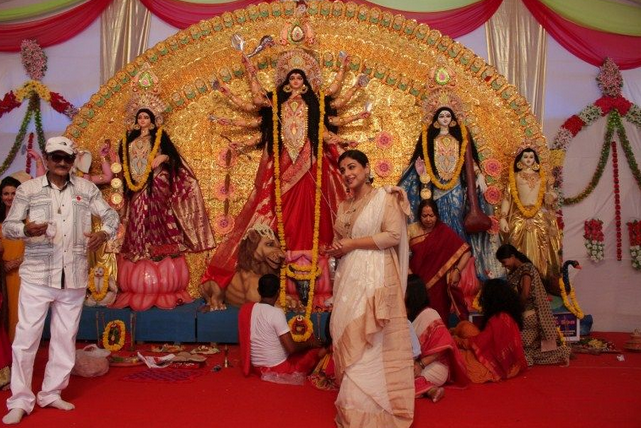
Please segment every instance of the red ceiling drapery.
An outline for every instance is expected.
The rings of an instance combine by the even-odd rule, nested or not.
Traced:
[[[641,66],[641,37],[620,35],[584,28],[561,17],[538,0],[522,0],[535,18],[555,40],[571,53],[584,61],[596,66],[601,66],[606,57],[610,57],[621,69],[631,69]]]
[[[91,0],[79,6],[59,14],[43,19],[21,23],[0,25],[0,52],[15,52],[20,51],[21,40],[30,39],[36,40],[42,48],[58,44],[68,40],[80,33],[94,21],[113,0]]]

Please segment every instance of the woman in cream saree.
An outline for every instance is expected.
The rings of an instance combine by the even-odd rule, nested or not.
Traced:
[[[399,204],[398,195],[389,193],[384,189],[375,189],[370,185],[368,159],[362,152],[351,150],[344,153],[339,160],[340,170],[352,196],[339,207],[335,228],[335,242],[327,252],[331,256],[342,257],[335,276],[334,289],[334,304],[330,327],[333,340],[336,375],[340,388],[336,403],[337,411],[336,422],[338,427],[409,427],[413,421],[414,401],[413,362],[404,299],[408,260],[406,230],[406,215]]]

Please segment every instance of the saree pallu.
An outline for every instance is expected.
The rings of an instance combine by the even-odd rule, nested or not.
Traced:
[[[481,331],[471,323],[466,321],[459,323],[453,333],[457,336],[469,378],[473,383],[482,383],[492,381],[496,382],[514,377],[528,368],[520,333],[517,323],[507,313],[500,313],[491,317],[486,324],[485,328]]]
[[[126,231],[121,251],[124,256],[134,261],[144,258],[161,257],[179,254],[185,252],[199,252],[213,248],[215,243],[199,184],[193,173],[184,163],[172,181],[167,164],[154,171],[151,193],[147,186],[132,195],[130,199],[127,215]]]
[[[474,264],[473,260],[467,264],[461,275],[461,279],[458,286],[450,287],[447,283],[447,273],[456,265],[463,254],[471,249],[469,245],[465,242],[445,223],[438,221],[430,234],[422,233],[419,223],[414,223],[409,226],[409,243],[412,254],[409,265],[412,272],[418,275],[425,282],[430,299],[430,306],[437,311],[443,321],[447,323],[450,312],[450,308],[453,304],[455,312],[461,319],[466,319],[468,314],[468,306],[465,301],[463,290],[472,290],[467,294],[475,295],[479,286],[474,269]]]
[[[420,313],[412,323],[418,337],[421,348],[421,357],[424,357],[440,353],[439,361],[447,366],[449,370],[447,381],[450,385],[462,388],[466,387],[469,383],[463,359],[449,331],[436,311],[431,308],[426,308]]]
[[[333,339],[336,376],[340,389],[336,402],[337,411],[336,422],[338,427],[386,428],[409,427],[413,421],[414,403],[414,390],[412,356],[408,324],[405,311],[402,266],[406,266],[407,259],[393,247],[380,250],[353,250],[341,259],[336,273],[334,287],[334,305],[330,326]],[[354,238],[373,236],[382,231],[387,197],[392,198],[382,189],[377,189],[353,223],[350,236]],[[400,218],[398,225],[401,238],[398,251],[406,247],[404,220]]]

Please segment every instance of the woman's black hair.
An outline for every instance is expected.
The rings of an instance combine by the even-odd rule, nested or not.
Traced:
[[[432,171],[436,171],[436,166],[434,162],[434,139],[440,134],[440,127],[434,127],[433,125],[438,122],[438,117],[441,112],[446,111],[450,112],[451,114],[452,121],[456,121],[456,125],[449,128],[449,132],[455,139],[461,143],[459,147],[459,155],[464,146],[462,144],[463,140],[461,126],[465,126],[457,119],[453,110],[448,107],[440,107],[434,114],[427,130],[427,155],[431,165]],[[419,157],[423,159],[422,133],[421,133],[415,146],[414,152],[412,156],[410,164],[413,164]],[[471,146],[474,161],[478,164],[479,160],[478,152],[472,136],[468,131],[468,142]],[[465,183],[465,174],[462,172],[461,177],[462,182]],[[425,158],[424,162],[428,162]]]
[[[422,199],[418,206],[416,216],[417,214],[416,220],[420,221],[423,209],[426,207],[430,207],[432,210],[437,219],[437,222],[440,221],[440,216],[437,204],[436,203],[432,198],[428,198],[430,199]]]
[[[414,321],[421,312],[430,305],[430,302],[427,290],[424,282],[417,274],[409,274],[407,280],[407,287],[405,301],[407,312],[407,316],[410,321]]]
[[[20,181],[10,176],[6,176],[0,183],[0,195],[5,187],[14,187],[16,188],[20,186]],[[7,208],[4,202],[0,201],[0,222],[4,221],[6,217],[7,213]]]
[[[523,149],[515,158],[513,164],[513,171],[518,173],[519,169],[517,167],[518,162],[522,159],[522,155],[525,153],[530,153],[528,152],[534,153],[535,163],[540,164],[539,158],[537,152],[533,149],[528,147],[528,148]]]
[[[482,328],[484,328],[488,320],[493,316],[502,312],[506,313],[512,317],[522,331],[523,326],[523,305],[518,294],[508,282],[502,279],[490,279],[483,284],[480,297],[479,302],[483,309],[483,316]]]
[[[524,263],[531,263],[531,260],[526,256],[515,248],[512,244],[503,244],[497,249],[496,254],[496,259],[500,261],[506,259],[510,258],[511,256],[515,256],[519,260]]]
[[[338,162],[339,166],[344,159],[349,158],[357,161],[362,167],[366,167],[369,163],[369,159],[365,153],[359,150],[355,149],[351,149],[344,152],[339,156]]]
[[[304,71],[300,69],[292,69],[288,73],[284,81],[276,89],[278,97],[278,106],[279,118],[282,111],[282,104],[290,98],[291,93],[284,90],[285,86],[289,83],[289,79],[292,74],[299,74],[302,76],[304,85],[308,88],[306,92],[300,94],[308,108],[308,123],[307,136],[310,141],[312,149],[312,153],[316,154],[318,147],[318,126],[320,119],[320,104],[317,96],[308,80]],[[259,113],[261,116],[261,140],[257,147],[262,148],[266,147],[271,153],[273,150],[273,111],[271,106],[261,108]],[[329,116],[335,116],[337,112],[331,105],[331,97],[325,96],[325,110],[324,125],[327,130],[336,133],[338,129],[336,126],[330,124],[328,120]],[[279,130],[279,147],[282,147],[282,137]],[[273,91],[267,94],[271,103]]]
[[[160,148],[161,153],[168,156],[169,173],[169,181],[172,182],[182,164],[180,156],[175,146],[171,141],[168,134],[163,130],[161,135]],[[134,121],[137,123],[138,117],[143,112],[148,114],[151,122],[154,126],[154,128],[149,130],[152,145],[154,144],[158,129],[156,122],[155,114],[149,109],[145,108],[141,108],[136,113]],[[132,141],[141,136],[141,129],[134,129],[127,133],[126,144],[127,149]],[[147,189],[150,194],[151,192],[153,181],[153,174],[149,174],[147,182]],[[121,161],[123,158],[124,145],[120,145],[119,150],[119,154]],[[126,192],[130,192],[128,188]]]

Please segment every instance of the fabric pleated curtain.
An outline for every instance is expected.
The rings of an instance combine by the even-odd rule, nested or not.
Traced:
[[[489,56],[488,62],[496,67],[498,71],[517,87],[518,92],[528,100],[535,115],[542,123],[544,115],[545,77],[546,70],[547,46],[546,32],[531,14],[522,2],[509,0],[503,2],[496,12],[486,23],[486,36]]]
[[[138,0],[115,0],[103,11],[101,18],[101,84],[103,84],[119,70],[147,49],[151,19],[151,12]]]

